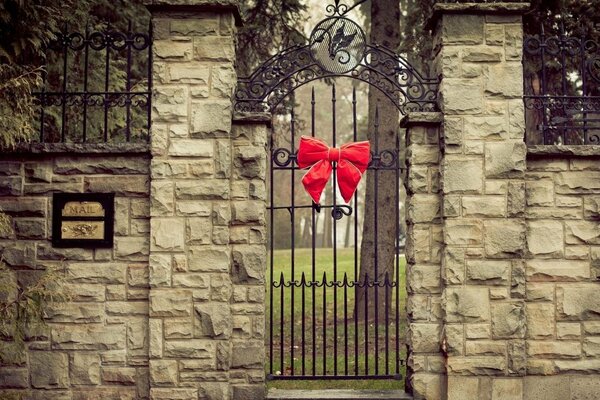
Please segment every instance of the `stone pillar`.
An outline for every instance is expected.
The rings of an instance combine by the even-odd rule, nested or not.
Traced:
[[[442,175],[444,247],[442,265],[444,322],[443,347],[447,355],[447,399],[522,399],[522,377],[526,371],[524,284],[525,273],[522,259],[526,247],[526,228],[524,220],[524,178],[526,151],[524,140],[524,116],[522,96],[522,13],[530,6],[525,3],[437,4],[435,8],[435,64],[441,78],[440,103],[444,114]]]
[[[408,347],[407,385],[413,392],[415,399],[441,399],[445,388],[445,362],[441,344],[443,321],[441,302],[442,289],[441,264],[443,239],[442,235],[441,204],[439,177],[439,170],[441,155],[439,137],[442,113],[411,113],[404,117],[400,125],[406,129],[407,162],[406,192],[406,216],[408,230],[406,248],[407,313],[408,321],[407,343]]]
[[[260,399],[264,394],[264,300],[264,270],[266,250],[264,244],[264,167],[259,168],[262,153],[254,147],[264,146],[264,138],[243,142],[232,137],[232,97],[236,81],[234,44],[235,23],[240,21],[235,0],[162,0],[149,2],[154,31],[153,66],[154,91],[152,113],[151,216],[149,341],[151,399]]]

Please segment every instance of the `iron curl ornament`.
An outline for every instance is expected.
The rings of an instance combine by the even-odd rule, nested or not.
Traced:
[[[279,103],[296,89],[312,81],[325,78],[346,77],[362,81],[376,88],[386,95],[403,114],[413,111],[438,111],[437,96],[439,80],[421,75],[407,60],[386,47],[367,43],[365,32],[358,24],[346,16],[350,11],[366,0],[359,1],[349,6],[337,0],[325,8],[327,16],[313,28],[307,44],[293,46],[279,52],[256,69],[250,77],[239,79],[234,101],[234,110],[238,112],[272,112]]]

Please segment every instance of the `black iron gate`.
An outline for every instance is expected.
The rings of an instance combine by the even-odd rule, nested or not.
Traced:
[[[363,29],[345,15],[359,3],[349,7],[336,1],[327,7],[328,17],[316,25],[307,44],[286,49],[266,62],[248,78],[239,80],[234,110],[238,112],[275,112],[286,123],[285,134],[277,132],[271,137],[269,185],[269,240],[267,374],[268,379],[401,379],[404,347],[403,340],[404,279],[400,224],[401,212],[400,185],[402,167],[399,132],[393,145],[379,146],[380,115],[376,108],[370,138],[371,156],[366,174],[372,187],[369,202],[365,201],[366,183],[361,184],[348,204],[340,201],[336,176],[337,162],[332,161],[333,173],[319,204],[314,203],[301,186],[297,155],[300,135],[321,138],[328,146],[337,147],[351,141],[364,140],[364,127],[359,131],[357,113],[358,97],[356,86],[344,100],[337,98],[335,82],[338,77],[347,77],[364,82],[380,91],[402,112],[436,110],[437,80],[423,77],[403,58],[381,46],[368,44]],[[299,88],[316,79],[327,82],[332,93],[316,96],[312,87],[308,116],[302,119],[306,126],[298,126],[299,120],[293,105],[298,101],[302,104]],[[369,272],[360,270],[364,241],[361,235],[363,224],[371,224]],[[393,185],[396,194],[384,215],[378,214],[383,205],[377,196],[383,185]],[[378,235],[382,218],[394,218],[395,237],[383,241]],[[315,112],[331,110],[331,126],[316,126]],[[352,135],[340,135],[336,127],[341,118],[352,120]],[[378,259],[380,241],[393,248],[384,262]],[[283,100],[292,97],[289,108],[282,107]],[[345,238],[343,245],[337,241],[343,228]]]
[[[396,251],[394,272],[379,274],[377,260],[373,276],[359,271],[359,223],[361,212],[357,192],[350,204],[340,204],[337,191],[336,172],[337,164],[333,163],[332,183],[326,188],[330,193],[320,205],[313,203],[296,180],[304,172],[299,170],[296,157],[299,134],[296,128],[296,116],[292,107],[289,114],[290,148],[276,147],[275,143],[271,143],[269,227],[270,231],[269,316],[269,359],[268,376],[272,379],[376,379],[401,378],[401,361],[400,312],[403,302],[400,295],[400,253]],[[395,214],[396,225],[395,248],[399,250],[400,226],[400,187],[401,172],[398,139],[395,148],[380,149],[377,138],[379,122],[377,114],[374,125],[375,130],[368,170],[373,171],[376,198],[379,186],[377,182],[381,170],[394,171],[394,180],[384,184],[396,185]],[[331,88],[330,104],[318,104],[313,87],[310,106],[310,137],[316,137],[315,107],[330,107],[332,116],[331,137],[320,137],[335,147],[341,145],[335,125],[338,111],[352,116],[352,141],[358,141],[357,122],[357,97],[355,88],[352,93],[351,109],[338,110],[335,83]],[[298,215],[303,210],[310,210],[311,245],[304,256],[298,254],[296,238]],[[278,213],[289,219],[289,252],[275,249]],[[318,217],[331,219],[332,248],[317,248]],[[340,249],[337,241],[340,222],[353,223],[351,247]],[[289,194],[283,202],[278,202],[274,191],[280,182],[289,182]],[[383,306],[384,311],[369,318],[369,310],[374,305],[376,310]],[[370,205],[375,209],[373,224],[378,226],[377,203]],[[362,289],[364,301],[357,302],[357,292]],[[379,291],[385,292],[384,304],[377,304],[381,297]],[[325,253],[331,254],[326,263],[322,262]],[[374,243],[378,243],[376,227]],[[340,267],[342,256],[345,267]]]

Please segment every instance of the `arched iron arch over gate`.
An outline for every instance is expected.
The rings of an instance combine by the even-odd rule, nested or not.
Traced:
[[[323,197],[319,206],[307,196],[296,199],[296,192],[303,190],[296,181],[299,176],[298,153],[299,130],[296,126],[297,117],[292,107],[289,117],[290,129],[289,148],[279,147],[270,139],[269,204],[270,272],[268,276],[269,332],[267,378],[272,379],[402,379],[399,336],[400,238],[399,234],[401,167],[399,138],[389,149],[379,145],[379,114],[375,111],[373,138],[368,168],[374,180],[374,193],[378,191],[378,179],[385,178],[384,185],[395,185],[395,231],[393,258],[389,259],[385,273],[378,273],[377,244],[374,250],[374,275],[359,274],[358,231],[359,198],[356,192],[347,205],[337,200],[336,173],[339,161],[331,161],[333,167],[331,195]],[[325,8],[329,15],[313,29],[308,44],[287,49],[269,59],[248,78],[239,80],[234,107],[235,112],[273,112],[282,100],[307,83],[326,78],[346,77],[362,81],[382,92],[402,114],[414,111],[436,111],[438,80],[424,77],[403,58],[385,47],[369,44],[361,27],[345,15],[364,0],[350,7],[338,2]],[[310,101],[310,136],[316,137],[315,107],[331,107],[332,126],[318,131],[330,131],[333,148],[340,144],[340,135],[336,133],[336,114],[340,107],[334,83],[331,88],[331,103],[321,106],[323,98],[316,99],[314,87]],[[354,241],[348,256],[353,259],[353,267],[345,271],[337,267],[343,251],[337,247],[336,225],[346,217],[346,230],[353,216]],[[298,260],[295,238],[298,215],[308,213],[312,242],[306,271]],[[319,261],[315,241],[319,215],[330,218],[333,234],[331,263]],[[283,213],[291,245],[282,258],[273,244],[276,238],[274,220]],[[357,141],[357,95],[355,87],[351,99],[353,132],[343,139]],[[275,199],[273,187],[283,184],[282,174],[289,178],[289,200]],[[378,243],[377,233],[378,213],[374,210],[373,242]],[[374,305],[374,310],[385,309],[380,320],[378,311],[374,316],[367,311]],[[365,204],[364,208],[378,209],[376,193],[374,203]],[[359,307],[364,310],[363,322],[359,322]],[[359,303],[358,291],[365,293]]]
[[[239,79],[235,98],[234,112],[271,112],[287,96],[301,86],[315,80],[334,77],[348,77],[365,82],[383,92],[403,114],[413,111],[437,111],[437,93],[439,80],[422,76],[406,59],[384,46],[366,43],[366,35],[357,23],[346,17],[347,13],[358,4],[348,7],[337,0],[335,5],[328,5],[326,9],[330,15],[316,25],[311,34],[308,44],[293,46],[273,56],[254,71],[250,77]]]

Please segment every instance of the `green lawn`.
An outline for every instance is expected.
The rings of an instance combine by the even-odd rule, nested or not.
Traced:
[[[338,375],[355,374],[358,369],[358,375],[373,375],[376,367],[379,374],[396,375],[396,359],[405,360],[405,260],[400,256],[398,299],[398,326],[396,326],[396,288],[392,288],[388,298],[388,320],[370,318],[366,321],[354,318],[354,306],[355,288],[307,287],[283,288],[273,288],[273,309],[272,334],[273,375],[293,375],[309,375],[333,375],[336,368]],[[404,389],[404,380],[317,380],[287,381],[275,380],[269,381],[269,387],[315,389],[327,388]],[[304,272],[306,281],[312,281],[312,258],[311,249],[295,249],[294,280],[291,271],[291,250],[275,250],[273,276],[275,282],[279,282],[283,273],[284,282],[300,281]],[[344,281],[345,273],[348,281],[355,281],[354,248],[337,249],[337,272],[336,281]],[[317,249],[315,256],[315,281],[321,282],[325,271],[327,282],[334,281],[332,249]],[[271,320],[267,309],[267,361],[271,353],[270,338]],[[267,286],[267,308],[270,307],[271,294]],[[368,294],[373,302],[375,289],[369,287]],[[399,371],[404,377],[406,368],[401,364]],[[271,373],[268,361],[265,372]],[[294,336],[292,341],[292,324],[294,328]]]

